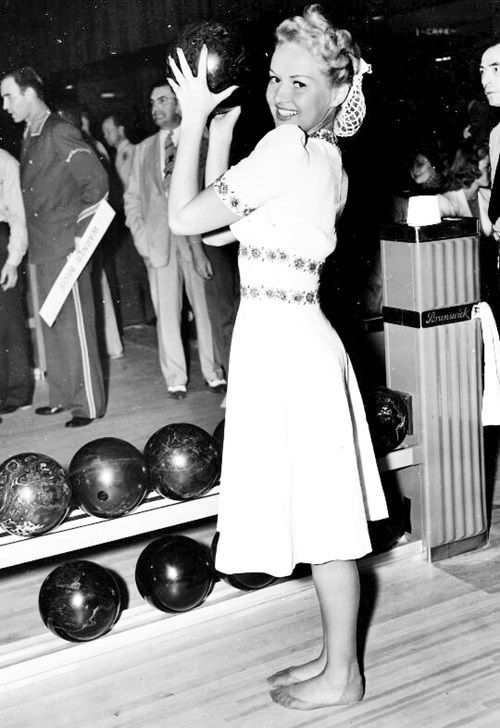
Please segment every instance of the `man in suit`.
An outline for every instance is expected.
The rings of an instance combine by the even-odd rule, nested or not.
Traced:
[[[167,200],[171,171],[174,162],[180,121],[180,112],[176,98],[169,85],[163,82],[153,88],[150,97],[152,118],[160,130],[136,146],[128,183],[124,197],[126,221],[132,233],[135,245],[146,264],[152,300],[156,314],[160,364],[170,398],[180,399],[186,397],[188,376],[181,332],[181,318],[184,287],[194,316],[198,342],[198,350],[202,373],[211,391],[223,391],[225,384],[221,367],[214,359],[214,347],[206,299],[204,281],[212,275],[211,266],[203,250],[200,236],[176,236],[169,229]]]
[[[80,245],[81,238],[101,200],[106,198],[108,185],[106,171],[77,128],[52,112],[45,103],[43,81],[33,68],[24,67],[7,74],[0,83],[3,107],[16,122],[26,122],[21,155],[21,182],[28,232],[30,261],[35,264],[36,282],[41,302],[45,299],[70,254]],[[47,377],[49,385],[49,405],[35,409],[37,415],[54,415],[69,409],[73,417],[64,424],[71,428],[87,425],[104,414],[106,403],[102,368],[98,353],[93,293],[90,275],[90,265],[86,265],[63,305],[52,327],[42,324],[47,358]]]
[[[500,36],[483,52],[480,68],[481,80],[489,105],[500,109]],[[494,237],[498,240],[500,239],[500,167],[499,163],[500,151],[500,122],[491,131],[489,143],[490,147],[490,154],[492,189],[488,212],[493,228]]]

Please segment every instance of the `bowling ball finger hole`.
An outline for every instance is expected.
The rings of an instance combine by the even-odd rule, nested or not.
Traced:
[[[99,491],[97,495],[98,500],[101,501],[105,501],[107,500],[109,496],[108,495],[105,491]]]

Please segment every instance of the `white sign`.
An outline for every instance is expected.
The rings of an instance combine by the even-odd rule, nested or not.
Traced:
[[[67,261],[60,272],[40,309],[40,315],[48,326],[52,326],[60,310],[83,269],[88,262],[116,213],[106,200],[102,200],[92,218],[85,232],[80,241],[79,247],[69,255]]]

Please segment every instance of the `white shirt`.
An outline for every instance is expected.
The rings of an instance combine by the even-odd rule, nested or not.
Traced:
[[[134,146],[128,139],[123,139],[117,144],[115,163],[116,169],[125,188],[126,187],[129,179],[131,169]]]
[[[20,185],[19,164],[15,158],[4,150],[0,149],[0,221],[7,222],[10,228],[7,263],[11,265],[18,266],[27,250],[28,242],[24,204]]]

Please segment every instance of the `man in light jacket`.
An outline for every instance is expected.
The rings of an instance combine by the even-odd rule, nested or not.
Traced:
[[[181,332],[181,319],[184,288],[195,319],[201,370],[211,391],[221,391],[225,386],[222,369],[215,360],[212,333],[208,314],[204,282],[212,273],[210,264],[203,250],[200,236],[178,236],[173,234],[169,227],[167,199],[171,170],[174,162],[180,122],[180,115],[176,97],[168,84],[161,83],[153,88],[150,96],[152,117],[159,129],[157,133],[147,138],[135,147],[130,175],[124,198],[126,222],[132,233],[136,248],[145,261],[156,315],[160,365],[167,387],[169,398],[180,399],[186,397],[188,376]]]

